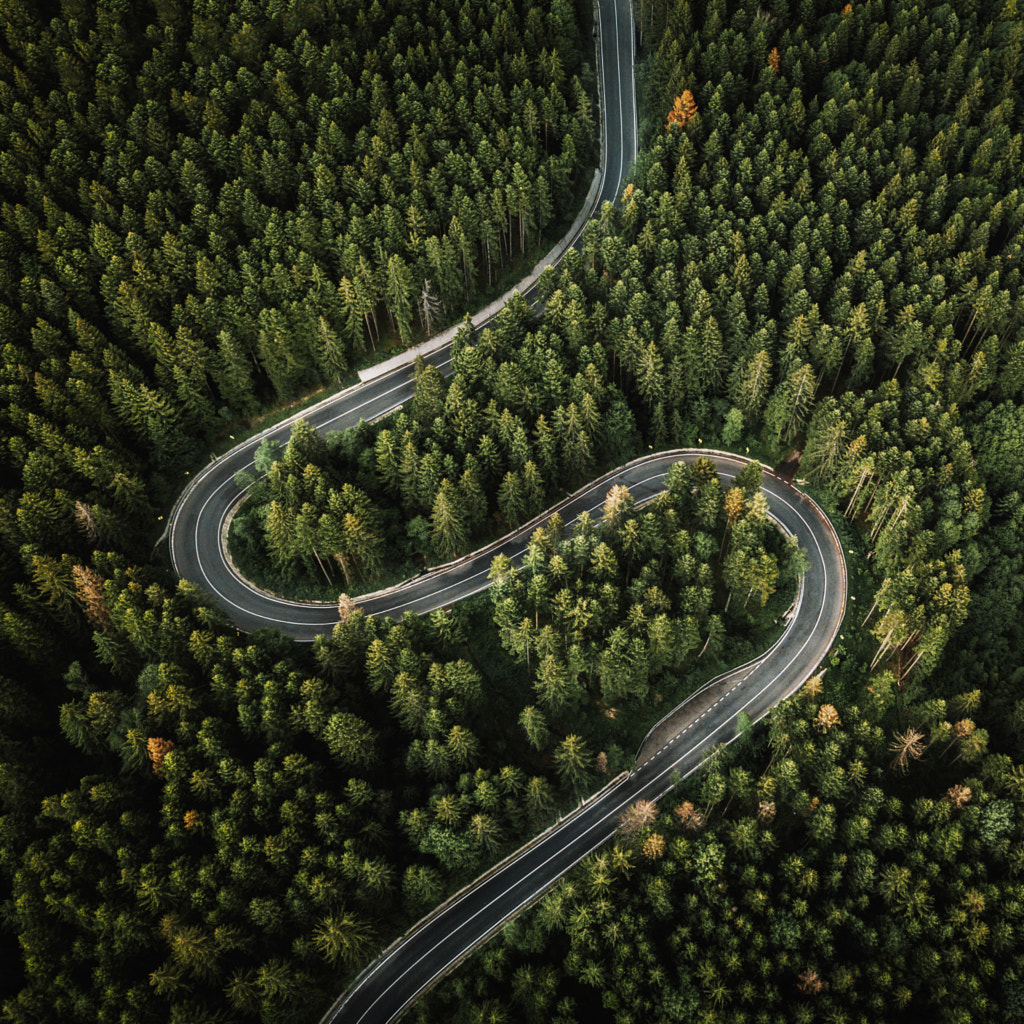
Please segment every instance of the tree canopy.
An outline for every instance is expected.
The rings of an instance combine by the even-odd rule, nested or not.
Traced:
[[[157,544],[173,499],[223,436],[266,407],[341,379],[376,346],[406,343],[460,316],[567,210],[596,138],[589,5],[556,0],[409,3],[7,0],[0,57],[0,867],[12,891],[3,911],[4,1017],[13,1021],[308,1021],[396,933],[628,762],[629,741],[728,657],[756,654],[801,563],[767,525],[753,478],[727,488],[703,465],[675,473],[665,497],[640,509],[620,490],[575,530],[536,535],[521,570],[497,562],[492,597],[427,617],[380,623],[354,611],[309,649],[264,630],[243,637],[196,587],[174,579]],[[650,448],[721,443],[793,471],[829,509],[850,558],[850,613],[823,674],[657,808],[633,808],[620,834],[416,1012],[423,1020],[737,1020],[1015,1019],[1024,1013],[1020,928],[1022,745],[1022,236],[1020,67],[1024,30],[1013,0],[934,4],[637,0],[642,151],[619,203],[605,205],[558,267],[544,273],[539,309],[517,298],[483,332],[458,331],[449,378],[418,366],[415,399],[384,421],[323,439],[301,425],[285,450],[261,449],[262,501],[247,538],[284,572],[297,565],[336,592],[370,584],[394,556],[439,561],[530,517],[579,483]]]

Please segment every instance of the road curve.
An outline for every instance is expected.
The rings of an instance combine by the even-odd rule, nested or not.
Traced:
[[[263,627],[278,627],[308,640],[324,629],[324,611],[311,609],[300,612],[267,596],[239,579],[230,568],[221,545],[221,536],[230,512],[242,496],[232,479],[239,470],[252,470],[256,449],[265,438],[287,442],[293,423],[300,418],[322,431],[343,429],[384,415],[412,397],[414,386],[410,370],[416,351],[409,351],[406,364],[335,395],[283,421],[233,448],[200,471],[181,494],[170,515],[167,532],[173,567],[178,574],[207,590],[241,629],[248,631]],[[618,197],[637,153],[637,122],[633,67],[634,31],[630,0],[597,0],[602,134],[601,179],[594,209]],[[450,343],[425,355],[426,361],[448,375],[452,364]],[[480,329],[488,320],[479,314],[472,321]],[[523,292],[532,301],[534,288]]]
[[[622,810],[638,799],[658,799],[673,787],[672,774],[692,775],[711,746],[735,739],[740,712],[757,720],[814,674],[839,632],[846,605],[846,569],[841,544],[827,517],[811,499],[765,469],[762,484],[771,515],[784,532],[795,535],[808,555],[809,567],[801,582],[793,614],[781,638],[765,654],[709,683],[680,706],[671,718],[671,728],[660,727],[658,745],[644,744],[639,765],[621,782],[608,788],[581,809],[431,915],[366,969],[323,1017],[320,1024],[388,1024],[437,979],[555,883],[570,867],[611,838]],[[599,479],[558,507],[567,524],[584,510],[597,511],[612,483],[625,483],[639,502],[654,496],[661,488],[669,467],[679,460],[691,462],[704,455],[713,459],[724,483],[733,478],[750,460],[728,453],[687,449],[662,452],[641,458]],[[490,559],[499,550],[513,556],[521,554],[533,525],[480,556],[472,556],[430,579],[426,576],[384,599],[393,614],[407,610],[424,611],[484,588]]]
[[[734,739],[738,714],[745,712],[756,721],[813,675],[838,634],[846,604],[846,569],[841,545],[828,519],[811,499],[765,469],[761,483],[772,516],[782,530],[795,536],[808,555],[809,567],[801,582],[794,612],[782,637],[763,656],[713,681],[681,706],[668,731],[660,729],[657,747],[644,746],[641,763],[621,783],[612,787],[450,903],[444,905],[371,966],[325,1015],[322,1024],[387,1024],[445,972],[553,884],[566,871],[613,835],[618,815],[637,798],[657,799],[669,789],[674,771],[685,777],[699,768],[703,754],[713,745]],[[359,605],[372,614],[398,616],[407,611],[426,612],[487,588],[490,563],[499,552],[518,560],[538,522],[557,511],[569,525],[585,511],[597,512],[612,484],[626,484],[639,503],[660,492],[667,471],[675,462],[711,457],[726,484],[750,461],[744,457],[701,449],[679,449],[647,455],[601,477],[520,530],[481,551],[383,593],[362,598]],[[252,615],[262,624],[273,623],[295,636],[308,640],[338,622],[335,606],[293,604],[253,591],[259,611],[227,609],[234,620],[248,629]]]

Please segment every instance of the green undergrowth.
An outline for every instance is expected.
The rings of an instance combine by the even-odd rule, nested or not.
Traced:
[[[289,560],[283,564],[274,560],[267,548],[265,537],[265,527],[269,504],[269,489],[262,480],[250,487],[249,497],[238,508],[232,519],[228,537],[228,551],[235,566],[243,577],[261,589],[292,600],[334,602],[343,593],[356,597],[395,585],[421,572],[424,567],[423,560],[408,546],[389,545],[379,571],[370,578],[347,583],[342,571],[330,557],[321,557],[319,566],[314,559]]]

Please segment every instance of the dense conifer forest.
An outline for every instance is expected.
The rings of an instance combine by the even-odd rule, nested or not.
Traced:
[[[428,617],[376,622],[357,611],[309,648],[267,631],[241,636],[195,586],[176,580],[157,541],[176,490],[226,432],[264,408],[341,380],[361,360],[460,319],[563,212],[592,164],[596,134],[589,4],[547,0],[480,3],[322,0],[6,0],[0,8],[0,441],[0,867],[11,890],[2,908],[5,1021],[310,1022],[385,942],[630,759],[636,739],[671,701],[734,658],[764,648],[800,569],[800,557],[767,527],[753,476],[726,489],[706,464],[674,471],[666,496],[640,510],[616,491],[593,522],[537,533],[521,570],[497,561],[491,595]],[[289,586],[366,587],[403,562],[441,561],[534,514],[570,488],[650,447],[714,443],[776,462],[799,450],[801,475],[840,528],[851,564],[851,612],[823,674],[662,802],[630,808],[619,835],[411,1012],[423,1021],[1008,1021],[1024,1015],[1024,632],[1024,340],[1021,68],[1024,27],[1015,2],[636,0],[643,150],[619,205],[607,205],[544,285],[541,310],[516,299],[487,330],[459,332],[450,380],[421,365],[411,404],[386,420],[322,439],[300,425],[286,449],[260,452],[265,478],[235,540]]]
[[[643,435],[656,445],[710,436],[726,445],[753,444],[774,460],[797,445],[803,472],[836,518],[848,517],[866,586],[823,676],[772,714],[771,725],[720,756],[662,804],[631,807],[612,846],[593,855],[416,1011],[421,1020],[969,1021],[1014,1019],[1024,1013],[1021,924],[1024,817],[1021,640],[1024,459],[1020,66],[1024,29],[1014,3],[921,5],[895,3],[770,5],[638,3],[650,50],[642,69],[648,142],[621,207],[594,223],[558,285],[605,344]]]

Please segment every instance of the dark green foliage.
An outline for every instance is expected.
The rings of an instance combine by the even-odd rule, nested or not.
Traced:
[[[366,349],[454,320],[564,208],[595,135],[572,4],[249,2],[235,4],[7,2],[0,72],[0,654],[0,865],[14,892],[3,916],[25,976],[5,971],[5,1015],[14,1021],[310,1020],[383,941],[534,829],[598,771],[628,767],[626,735],[653,715],[648,704],[724,644],[720,618],[735,631],[800,561],[762,536],[750,480],[740,502],[704,475],[648,510],[609,509],[608,522],[531,550],[533,564],[499,585],[499,631],[482,608],[391,624],[353,616],[308,652],[267,631],[242,639],[194,588],[144,568],[183,467],[206,460],[208,437],[266,400],[339,379]],[[1019,927],[1022,769],[1020,400],[1024,391],[1020,67],[1024,29],[1010,4],[638,2],[646,147],[620,206],[608,205],[545,283],[542,314],[516,301],[478,337],[460,332],[449,383],[422,369],[414,403],[385,422],[324,441],[301,428],[285,453],[261,452],[282,573],[297,563],[332,587],[367,585],[387,556],[444,558],[531,515],[605,466],[665,444],[720,443],[757,449],[769,462],[800,448],[800,468],[865,540],[875,584],[828,659],[843,695],[819,699],[817,684],[775,714],[768,749],[757,729],[635,836],[594,856],[423,1013],[447,1020],[1012,1020],[1024,1013]],[[665,113],[685,88],[699,108],[686,127],[664,130]]]
[[[300,549],[302,516],[321,523],[319,554],[325,558],[347,553],[343,532],[322,529],[332,513],[331,486],[354,478],[376,510],[368,536],[387,537],[356,565],[360,585],[373,583],[372,571],[422,553],[441,563],[465,552],[470,541],[479,542],[528,521],[592,474],[600,460],[615,466],[637,454],[641,446],[636,420],[617,388],[607,383],[607,358],[601,345],[587,343],[587,328],[578,287],[572,286],[549,297],[546,320],[540,322],[521,298],[517,297],[477,336],[466,326],[455,336],[451,378],[447,381],[430,365],[416,368],[416,393],[409,408],[350,434],[354,450],[335,443],[329,455],[307,470],[302,455],[287,456],[270,475],[271,491],[256,492],[248,517],[259,519],[252,532],[265,528],[267,557],[282,564],[279,578],[287,584],[292,568],[304,560],[309,575],[318,574],[311,545]],[[409,526],[421,517],[429,524],[429,532]],[[403,517],[387,515],[397,505]]]
[[[621,843],[594,856],[421,1011],[422,1020],[998,1020],[1021,1013],[1024,972],[1017,926],[1021,756],[1020,506],[1021,282],[1021,117],[1015,87],[1024,35],[1013,5],[915,7],[897,4],[797,5],[676,4],[637,4],[649,55],[644,71],[649,142],[619,211],[607,208],[547,290],[577,286],[584,315],[600,320],[612,379],[625,394],[649,443],[756,443],[771,460],[802,448],[800,468],[864,537],[875,576],[873,605],[853,608],[831,659],[852,702],[835,699],[836,725],[818,701],[819,683],[774,714],[771,753],[755,747],[733,768],[724,759],[684,794],[674,821],[664,814],[627,851]],[[684,129],[663,127],[666,112],[684,88],[692,91],[700,112]],[[856,680],[843,661],[868,649]],[[545,743],[546,720],[521,723]]]
[[[980,470],[986,480],[991,482],[992,490],[1001,497],[1024,490],[1024,408],[1013,403],[1005,402],[992,408],[978,408],[977,413],[977,426],[974,433],[973,444]]]
[[[959,709],[933,700],[905,732],[891,731],[889,694],[880,686],[859,706],[846,706],[839,722],[813,685],[772,713],[770,729],[757,729],[753,755],[738,765],[730,753],[717,754],[702,774],[633,827],[625,820],[616,844],[590,856],[532,910],[421,1008],[420,1020],[472,1020],[483,1005],[498,1006],[513,1019],[544,1021],[557,1009],[559,1020],[741,1021],[764,1015],[783,1021],[931,1019],[945,1021],[1011,1018],[1019,1005],[1022,975],[1016,932],[1020,910],[1021,792],[1003,757],[984,755],[954,723]]]
[[[759,614],[779,581],[779,558],[785,549],[781,536],[769,524],[764,497],[757,491],[749,502],[739,487],[724,493],[713,464],[705,459],[691,468],[681,463],[670,468],[665,493],[639,511],[627,489],[618,485],[609,491],[599,521],[583,515],[566,538],[560,540],[560,519],[534,533],[519,570],[500,555],[491,569],[494,618],[503,646],[534,678],[531,705],[518,719],[531,745],[543,751],[576,733],[603,746],[615,741],[636,745],[656,716],[659,702],[671,708],[694,684],[709,677],[721,651],[716,646],[728,621],[732,656],[749,644],[752,650],[766,646],[773,619],[791,598],[792,575],[783,600],[767,614]],[[595,705],[603,714],[593,723]]]
[[[920,680],[936,669],[951,635],[966,619],[971,581],[987,560],[983,532],[992,510],[989,496],[1017,493],[1022,303],[1021,117],[1013,85],[1024,37],[1019,21],[993,10],[940,8],[914,14],[907,5],[863,4],[827,11],[820,6],[762,11],[736,4],[683,5],[654,3],[640,14],[665,31],[650,40],[644,73],[650,139],[619,208],[607,207],[583,235],[580,259],[568,260],[547,287],[554,296],[574,288],[582,319],[599,323],[611,377],[627,397],[649,445],[707,442],[758,444],[771,461],[802,448],[801,473],[826,488],[840,509],[864,526],[882,589],[872,626],[878,640],[878,663]],[[691,91],[699,111],[685,127],[664,128],[665,113],[684,88]],[[767,58],[774,47],[780,56],[776,71]]]
[[[46,278],[37,309],[57,341],[67,329],[96,331],[128,355],[130,365],[111,364],[114,414],[140,438],[173,460],[175,428],[208,429],[217,406],[251,412],[255,386],[286,396],[313,378],[333,382],[391,326],[407,341],[414,317],[424,320],[421,290],[435,295],[434,309],[456,318],[478,289],[478,267],[500,266],[545,228],[570,195],[579,160],[589,152],[593,120],[580,81],[572,8],[547,2],[524,12],[508,1],[481,10],[455,1],[412,12],[391,1],[364,10],[305,2],[291,6],[250,2],[237,10],[155,12],[147,6],[70,10],[54,20],[29,4],[14,4],[5,74],[4,226],[10,246],[24,247],[23,273]],[[29,118],[32,93],[47,99]],[[66,359],[67,339],[53,355]]]
[[[216,1010],[274,1020],[307,1019],[330,1001],[338,967],[355,970],[375,945],[544,822],[551,806],[549,781],[498,759],[499,744],[483,745],[476,735],[487,683],[475,666],[463,620],[447,613],[381,624],[356,614],[305,654],[284,638],[255,634],[250,643],[203,610],[192,587],[182,583],[171,593],[136,570],[110,563],[105,591],[110,625],[101,649],[114,677],[73,665],[66,679],[73,695],[60,711],[61,730],[90,766],[76,786],[43,799],[37,825],[3,849],[16,903],[11,920],[23,938],[26,970],[25,1007],[44,996],[72,1019],[105,1019],[148,996],[139,1020]],[[27,780],[6,792],[9,829],[33,807]],[[90,976],[110,979],[93,987]]]
[[[150,555],[183,470],[207,459],[209,438],[265,401],[339,379],[367,348],[454,319],[565,210],[593,139],[593,118],[582,86],[575,10],[561,1],[491,6],[248,2],[232,5],[69,1],[5,6],[0,77],[0,646],[5,666],[0,747],[2,869],[17,895],[5,908],[3,994],[11,1020],[308,1020],[332,996],[326,980],[358,962],[405,919],[402,871],[419,869],[410,913],[450,885],[396,837],[399,811],[429,795],[404,791],[405,755],[382,761],[378,737],[391,737],[387,708],[362,703],[339,667],[360,660],[354,640],[324,654],[323,672],[277,635],[260,633],[243,642],[190,586],[169,584],[162,570],[137,568]],[[289,516],[294,555],[341,581],[377,573],[383,527],[360,479],[306,471],[326,464],[322,441],[308,435],[295,438],[266,487]],[[525,815],[495,831],[480,821],[476,863],[535,821]],[[456,732],[451,755],[462,770],[476,769],[472,745]]]
[[[243,639],[202,606],[197,590],[183,582],[170,592],[150,575],[109,557],[96,610],[98,667],[91,673],[75,662],[65,679],[72,694],[60,710],[61,731],[89,763],[78,785],[43,799],[37,825],[5,857],[14,882],[15,924],[26,943],[26,1001],[45,991],[54,972],[64,974],[57,1001],[63,1013],[104,1019],[149,981],[155,1006],[179,1015],[227,1006],[232,1014],[303,1020],[329,1001],[338,966],[354,971],[382,938],[405,926],[432,901],[463,883],[547,821],[556,797],[583,790],[612,758],[594,757],[615,732],[600,706],[585,704],[560,718],[549,761],[506,728],[533,702],[528,681],[504,653],[488,647],[486,615],[464,611],[380,623],[355,612],[307,651],[272,633]],[[594,590],[593,606],[612,633],[606,653],[592,630],[572,658],[646,660],[635,672],[653,676],[684,657],[666,614],[671,597],[700,606],[692,629],[678,630],[691,656],[712,599],[710,570],[695,563],[681,528],[672,543],[678,558],[659,567],[651,547],[688,506],[701,507],[701,489],[719,487],[713,469],[693,495],[688,471],[673,473],[671,494],[640,518],[630,513],[628,495],[612,492],[600,545],[593,526],[582,526],[548,560],[569,559],[579,600]],[[322,456],[317,438],[299,430],[271,474]],[[613,525],[626,537],[620,558],[631,578],[621,601],[610,596],[623,581],[607,575],[598,547],[615,559]],[[7,796],[13,809],[31,809],[31,793]],[[88,974],[118,979],[101,989],[77,978]],[[512,579],[498,589],[499,612],[512,597]],[[532,572],[540,579],[540,549],[531,551]],[[751,513],[730,526],[735,538]],[[724,528],[721,515],[704,525]],[[560,595],[552,593],[554,624]],[[108,940],[91,941],[98,928]]]

